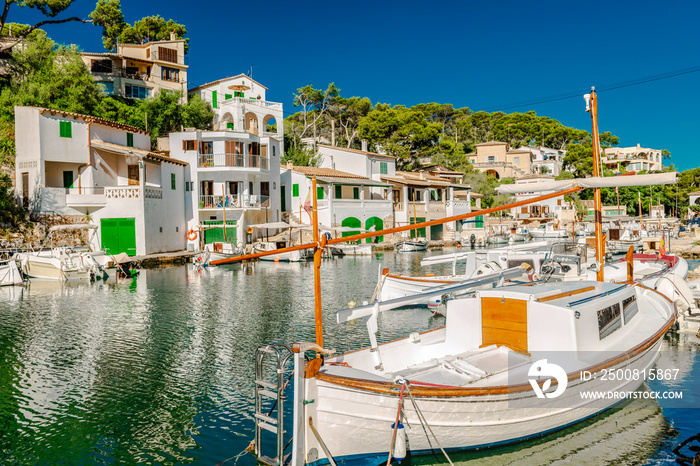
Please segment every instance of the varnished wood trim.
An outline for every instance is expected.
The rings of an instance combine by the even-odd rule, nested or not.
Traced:
[[[589,286],[591,287],[586,287],[579,289],[561,293],[551,295],[536,299],[539,302],[545,302],[579,294],[586,292],[595,290],[595,286]]]

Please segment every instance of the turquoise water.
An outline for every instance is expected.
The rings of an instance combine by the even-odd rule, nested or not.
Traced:
[[[262,343],[313,340],[313,272],[309,264],[259,263],[249,266],[226,266],[199,273],[186,266],[143,271],[135,280],[72,286],[36,282],[25,288],[0,288],[0,464],[218,464],[239,454],[253,440],[253,382],[255,349]],[[698,340],[686,336],[667,336],[660,364],[683,365],[683,379],[674,382],[686,395],[682,403],[632,403],[554,435],[512,447],[451,456],[460,464],[549,464],[558,462],[578,464],[628,464],[673,462],[673,446],[700,431],[699,406],[700,365],[697,361]],[[343,350],[369,344],[364,323],[336,325],[334,311],[371,297],[380,267],[388,267],[394,272],[417,273],[422,253],[402,254],[387,253],[370,257],[346,258],[325,262],[322,269],[325,346]],[[442,325],[444,321],[419,308],[384,312],[380,318],[381,341]],[[413,460],[418,465],[444,461],[437,456]],[[236,460],[238,465],[256,463],[247,453]],[[449,272],[451,265],[430,269],[433,273]]]

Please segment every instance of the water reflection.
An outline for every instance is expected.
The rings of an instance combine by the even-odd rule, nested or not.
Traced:
[[[63,285],[55,282],[34,282],[26,288],[0,288],[0,456],[2,464],[74,464],[78,463],[215,464],[242,451],[253,437],[252,407],[255,348],[264,342],[314,340],[313,274],[310,264],[260,262],[252,264],[220,267],[198,272],[187,266],[142,271],[136,279]],[[553,437],[507,449],[482,452],[458,460],[502,463],[525,458],[527,463],[571,460],[575,463],[590,456],[604,463],[614,456],[614,443],[629,445],[618,449],[618,457],[643,462],[652,452],[665,457],[677,443],[668,431],[659,406],[633,406],[604,416],[600,423],[590,422]],[[403,273],[450,273],[451,264],[442,264],[423,271],[418,265],[424,254],[386,254],[325,261],[322,268],[323,316],[326,346],[344,350],[369,344],[365,322],[337,325],[334,313],[352,301],[359,303],[371,297],[381,268]],[[380,340],[384,341],[444,324],[443,318],[433,318],[425,308],[391,310],[380,315]],[[680,412],[671,421],[676,429],[689,423]],[[681,383],[685,387],[699,380],[692,371]],[[237,464],[254,464],[252,457],[246,455]]]

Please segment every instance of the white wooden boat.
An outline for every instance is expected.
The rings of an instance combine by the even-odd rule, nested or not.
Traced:
[[[397,252],[405,252],[426,251],[428,244],[428,240],[422,237],[418,237],[413,239],[404,240],[396,244]]]
[[[618,369],[649,371],[657,358],[663,334],[675,321],[676,313],[672,304],[660,293],[642,286],[617,285],[603,282],[567,282],[484,290],[448,301],[445,327],[380,345],[376,344],[376,317],[382,308],[377,304],[339,311],[338,322],[347,322],[368,315],[371,347],[304,363],[303,353],[295,353],[295,374],[305,374],[295,379],[295,409],[298,414],[295,418],[291,465],[324,464],[332,459],[343,464],[376,464],[386,461],[391,451],[400,453],[410,447],[411,454],[431,454],[437,443],[446,450],[484,448],[539,436],[582,421],[619,403],[619,398],[584,398],[581,392],[633,392],[645,381],[641,378],[613,382],[602,375]],[[397,414],[404,431],[394,436]],[[433,435],[426,436],[428,426]]]
[[[563,230],[559,230],[554,228],[553,224],[548,223],[537,228],[530,229],[529,234],[534,239],[559,239],[568,238],[569,234]]]
[[[0,261],[0,286],[22,285],[24,282],[18,267],[16,258],[14,256],[6,261]]]
[[[350,255],[354,256],[363,255],[371,255],[373,251],[373,247],[371,243],[361,244],[354,244],[345,243],[341,244],[334,244],[327,247],[343,255]]]
[[[522,242],[527,240],[529,236],[529,229],[525,227],[518,227],[515,231],[510,234],[509,242]]]

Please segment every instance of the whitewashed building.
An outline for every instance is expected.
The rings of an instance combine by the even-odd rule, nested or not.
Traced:
[[[243,74],[222,79],[205,84],[189,90],[189,95],[198,95],[205,101],[210,103],[215,114],[213,123],[215,130],[229,130],[239,132],[245,132],[258,137],[273,137],[282,142],[284,136],[283,125],[283,104],[276,102],[270,102],[266,100],[266,87]]]
[[[560,196],[550,199],[511,209],[511,213],[514,219],[524,220],[528,219],[543,222],[556,221],[563,224],[574,220],[575,210],[571,204],[565,201],[564,196]],[[554,181],[554,177],[541,175],[533,175],[524,177],[515,180],[515,185],[548,182]],[[553,193],[553,190],[530,193],[517,193],[515,196],[515,202],[524,201],[548,194]]]
[[[130,255],[137,255],[182,250],[186,247],[184,207],[185,191],[184,177],[187,163],[150,151],[150,134],[137,128],[91,116],[35,107],[15,107],[16,157],[16,195],[32,212],[87,216],[99,227],[92,246],[112,254],[124,252]]]
[[[396,161],[395,157],[389,155],[369,152],[367,150],[367,140],[362,140],[362,150],[337,147],[321,144],[316,145],[318,157],[318,167],[327,168],[347,172],[378,181],[380,181],[382,176],[394,176],[396,172]]]
[[[187,68],[185,53],[185,41],[174,38],[176,34],[172,33],[170,40],[153,41],[142,44],[132,44],[118,43],[115,52],[99,53],[81,53],[81,57],[96,82],[104,94],[142,100],[153,96],[161,90],[182,92],[182,103],[187,103]]]
[[[250,132],[227,129],[215,131],[188,131],[169,134],[170,157],[188,162],[185,177],[185,215],[189,230],[198,230],[203,227],[205,244],[223,242],[239,245],[246,242],[246,229],[252,224],[281,221],[280,159],[282,155],[283,141],[274,137],[260,137]],[[201,238],[190,239],[190,249],[197,249]],[[259,235],[260,231],[255,229],[253,239]],[[224,219],[227,226],[223,226]]]
[[[371,229],[379,230],[394,227],[391,195],[393,190],[390,184],[347,172],[321,167],[299,167],[289,163],[281,170],[282,202],[283,210],[290,212],[291,219],[297,223],[311,224],[310,211],[304,210],[304,204],[312,200],[312,176],[317,178],[318,222],[324,226],[358,228],[358,231],[342,231],[342,237],[360,233],[360,229]],[[372,242],[369,237],[365,242]],[[378,241],[384,241],[381,236]]]
[[[471,212],[470,186],[462,184],[455,184],[444,178],[432,175],[424,171],[420,172],[410,172],[396,171],[393,176],[387,175],[381,176],[381,180],[391,184],[393,188],[392,198],[395,226],[401,226],[469,213]],[[432,240],[450,240],[456,238],[462,227],[461,223],[455,222],[450,222],[445,224],[435,225],[428,230],[424,228],[418,229],[418,235]]]

